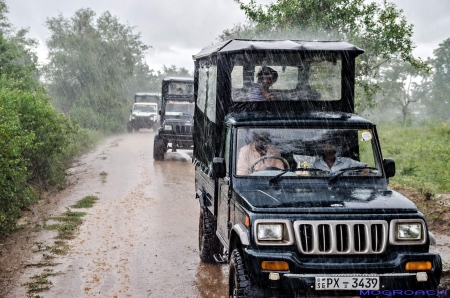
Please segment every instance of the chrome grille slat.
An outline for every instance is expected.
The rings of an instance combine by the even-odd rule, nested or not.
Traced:
[[[178,134],[191,134],[192,132],[192,126],[176,125],[175,128],[175,132]]]
[[[299,251],[304,254],[379,254],[384,252],[388,238],[388,225],[386,221],[380,220],[376,221],[294,221],[294,231]]]

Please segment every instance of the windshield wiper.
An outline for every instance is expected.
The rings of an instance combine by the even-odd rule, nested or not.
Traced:
[[[288,172],[306,171],[312,171],[327,172],[325,171],[320,169],[314,168],[298,168],[294,170],[281,170],[282,172],[271,178],[269,181],[270,184],[277,183],[281,180],[283,175]]]
[[[269,184],[275,184],[273,183],[277,184],[281,179],[281,176],[288,172],[292,172],[292,170],[280,170],[283,171],[270,179],[269,180]]]
[[[361,166],[357,167],[353,167],[342,169],[338,171],[330,178],[329,177],[329,182],[333,182],[334,181],[344,173],[348,171],[357,170],[362,170],[366,169],[373,170],[378,170],[378,168],[367,166]]]

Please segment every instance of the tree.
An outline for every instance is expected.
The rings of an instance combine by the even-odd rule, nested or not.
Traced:
[[[38,81],[39,75],[37,64],[37,56],[34,51],[34,50],[38,43],[36,40],[25,37],[29,29],[21,29],[17,31],[12,25],[7,18],[8,8],[4,0],[0,0],[0,76],[1,76],[8,80],[15,80],[17,85],[16,87],[20,89],[35,90],[40,89],[41,87]]]
[[[429,115],[433,115],[433,118],[437,120],[450,121],[450,101],[449,97],[450,91],[450,37],[439,44],[439,47],[433,51],[435,58],[427,60],[432,67],[432,71],[430,75],[425,78],[420,90],[420,94],[417,95],[422,103],[424,104]]]
[[[413,26],[407,22],[401,11],[397,9],[395,5],[384,0],[382,4],[374,2],[369,3],[364,0],[276,0],[268,5],[261,5],[252,0],[247,4],[240,0],[235,0],[247,16],[249,23],[245,25],[235,25],[233,29],[226,30],[218,37],[223,40],[236,37],[255,38],[290,38],[300,40],[346,40],[364,49],[366,53],[358,59],[356,78],[357,86],[357,106],[361,110],[374,106],[373,96],[379,89],[379,83],[380,68],[393,60],[399,60],[411,64],[414,68],[427,69],[427,65],[422,61],[413,57],[412,52],[414,46],[412,40]]]
[[[128,116],[129,107],[128,94],[126,83],[132,81],[136,74],[142,75],[148,70],[144,61],[144,53],[149,47],[142,43],[140,33],[134,33],[132,27],[120,23],[117,17],[113,16],[107,11],[95,20],[96,13],[90,9],[79,9],[72,18],[68,19],[60,15],[55,18],[47,19],[46,24],[51,32],[51,36],[47,43],[49,51],[49,64],[44,68],[50,94],[56,107],[70,115],[84,127],[94,129],[113,132],[122,130]]]
[[[416,80],[423,74],[420,72],[409,63],[398,60],[392,60],[389,64],[384,66],[380,70],[379,90],[375,96],[377,104],[377,106],[371,109],[366,110],[372,117],[384,122],[399,122],[405,125],[418,117],[413,117],[413,105],[417,106],[418,100],[415,95],[420,86],[417,84]]]

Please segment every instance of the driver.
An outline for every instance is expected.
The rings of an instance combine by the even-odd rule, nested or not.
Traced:
[[[264,156],[270,155],[281,156],[280,152],[272,145],[269,133],[265,132],[254,132],[252,136],[252,141],[248,144],[240,149],[237,164],[237,175],[246,175],[263,170],[264,169],[272,167],[280,169],[284,169],[284,164],[280,159],[272,158],[263,159],[258,162],[254,165],[253,172],[251,168],[254,162]]]

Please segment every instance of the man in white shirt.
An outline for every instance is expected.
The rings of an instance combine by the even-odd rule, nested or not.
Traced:
[[[317,156],[312,167],[314,168],[332,172],[333,173],[343,169],[354,167],[362,167],[369,166],[365,163],[361,162],[345,157],[340,157],[336,156],[336,145],[329,142],[327,142],[320,145],[319,156]],[[361,171],[364,175],[369,173],[369,169],[365,169]]]

